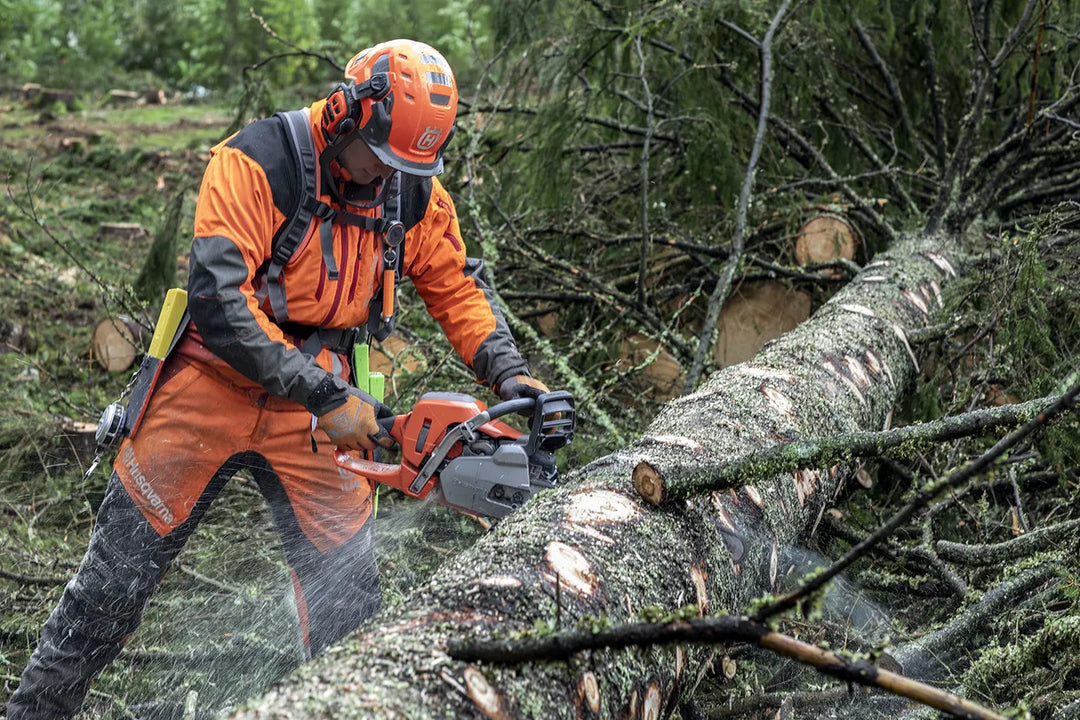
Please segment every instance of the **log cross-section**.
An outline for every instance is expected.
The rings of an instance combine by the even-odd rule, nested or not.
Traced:
[[[691,646],[581,652],[566,661],[502,665],[453,661],[446,652],[448,639],[508,637],[546,627],[555,629],[636,621],[647,608],[670,612],[695,604],[711,613],[738,612],[756,595],[777,589],[783,579],[783,550],[796,544],[855,468],[844,465],[772,472],[767,467],[702,495],[689,490],[698,474],[765,449],[801,439],[884,428],[893,406],[914,379],[917,363],[907,335],[929,324],[940,307],[941,290],[956,276],[958,262],[941,237],[911,237],[878,259],[799,327],[768,344],[753,360],[717,372],[696,392],[669,402],[642,436],[626,448],[572,472],[560,488],[538,495],[468,550],[449,561],[392,613],[374,619],[342,644],[235,713],[234,718],[473,718],[652,717],[692,684],[679,678],[696,676],[711,656],[709,649]],[[663,497],[647,499],[639,495],[644,477]]]

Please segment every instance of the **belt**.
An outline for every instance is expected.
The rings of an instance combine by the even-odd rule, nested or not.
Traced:
[[[278,325],[283,332],[295,339],[295,343],[303,353],[315,357],[324,348],[329,348],[332,352],[349,356],[353,347],[361,338],[362,329],[357,327],[341,329],[318,328],[287,322]]]

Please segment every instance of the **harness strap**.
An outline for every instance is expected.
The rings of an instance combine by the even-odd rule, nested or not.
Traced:
[[[372,297],[369,307],[366,329],[369,336],[377,341],[383,341],[393,330],[396,310],[397,288],[403,271],[404,255],[401,246],[404,240],[405,228],[401,221],[402,207],[402,173],[394,173],[388,181],[393,184],[388,188],[387,196],[382,207],[382,216],[379,220],[385,229],[380,234],[382,245],[382,293]]]
[[[325,347],[336,353],[350,356],[354,345],[359,337],[362,329],[358,328],[330,329],[314,327],[291,322],[278,325],[284,333],[292,338],[301,351],[308,355],[315,356]]]
[[[281,275],[284,268],[307,235],[319,209],[319,174],[309,169],[317,167],[314,144],[306,109],[276,113],[282,120],[290,140],[290,144],[297,156],[297,187],[301,190],[296,212],[279,229],[272,241],[272,255],[266,274],[268,298],[275,318],[278,322],[287,322],[289,318],[285,294],[281,282]]]
[[[279,229],[272,241],[272,253],[265,272],[267,295],[275,321],[284,328],[290,324],[285,291],[281,280],[284,269],[311,231],[313,224],[319,222],[320,248],[329,280],[337,281],[340,275],[334,254],[333,224],[340,223],[356,226],[374,233],[379,237],[382,245],[381,293],[371,299],[366,332],[377,341],[385,339],[393,330],[398,285],[404,270],[404,253],[402,249],[406,228],[402,222],[403,210],[403,176],[396,172],[389,178],[385,201],[378,207],[378,217],[371,217],[333,208],[321,200],[321,176],[307,109],[276,113],[281,118],[297,160],[297,184],[299,195],[296,210]],[[336,351],[347,352],[357,337],[357,329],[345,331],[331,331],[309,328],[305,333],[288,333],[305,338],[300,349],[310,354],[317,354],[322,347],[330,347]],[[339,333],[352,333],[348,338]]]

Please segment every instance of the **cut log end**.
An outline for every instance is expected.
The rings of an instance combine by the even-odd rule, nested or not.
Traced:
[[[110,317],[101,321],[94,330],[91,341],[92,355],[99,366],[110,372],[124,371],[131,367],[139,353],[138,346],[146,332],[137,323],[129,319],[120,317]]]
[[[633,485],[641,497],[653,505],[660,505],[663,499],[663,480],[657,469],[643,460],[635,468],[632,474]]]
[[[792,289],[777,281],[744,283],[724,305],[718,326],[718,333],[713,348],[713,357],[719,367],[727,367],[752,359],[764,345],[798,326],[810,316],[812,305],[811,296],[803,291]]]
[[[600,697],[599,684],[595,675],[592,671],[586,671],[582,676],[578,688],[578,692],[580,699],[585,707],[594,715],[600,714]]]
[[[507,716],[502,699],[499,694],[489,682],[481,671],[473,666],[469,666],[464,671],[465,685],[469,696],[483,715],[492,720],[504,720]]]
[[[798,264],[802,266],[817,262],[827,262],[838,259],[853,259],[857,240],[850,225],[844,218],[830,214],[815,216],[803,225],[796,240],[795,253]]]

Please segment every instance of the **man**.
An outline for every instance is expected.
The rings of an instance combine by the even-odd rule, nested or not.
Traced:
[[[225,482],[242,467],[250,471],[271,508],[291,572],[304,645],[310,658],[376,611],[380,601],[368,522],[373,491],[369,483],[343,483],[333,459],[334,446],[369,451],[393,442],[376,421],[389,413],[376,399],[349,385],[347,355],[360,327],[380,337],[392,326],[396,276],[407,275],[455,348],[477,377],[507,399],[548,391],[529,370],[480,276],[480,263],[466,258],[452,199],[436,179],[456,115],[457,91],[451,68],[437,51],[422,43],[396,39],[361,52],[347,65],[346,83],[308,109],[257,121],[213,149],[198,198],[188,291],[191,322],[166,362],[135,434],[121,445],[85,558],[44,627],[38,645],[9,704],[8,719],[70,717],[78,710],[92,681],[138,625],[145,603]]]

